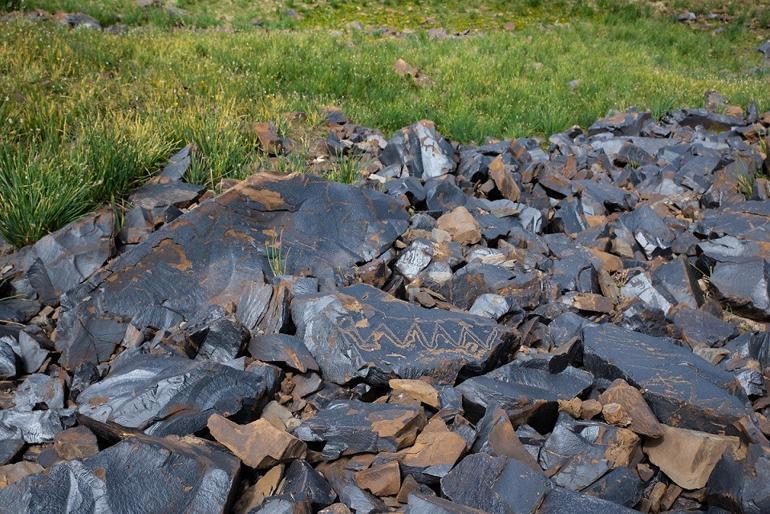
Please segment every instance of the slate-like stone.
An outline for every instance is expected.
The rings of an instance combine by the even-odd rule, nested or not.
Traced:
[[[24,380],[16,389],[14,393],[14,408],[19,411],[31,411],[35,408],[43,408],[44,405],[47,409],[55,410],[64,408],[64,385],[62,380],[56,378],[45,374],[36,373],[27,376]]]
[[[589,486],[615,467],[627,465],[630,455],[639,444],[640,438],[628,430],[597,422],[573,420],[569,415],[561,414],[557,423],[540,452],[539,459],[540,467],[556,473],[550,478],[558,485],[572,490],[579,491]]]
[[[9,463],[14,460],[21,452],[25,445],[25,441],[20,438],[15,439],[0,439],[0,465],[4,465]]]
[[[421,407],[368,403],[355,400],[339,400],[331,403],[313,417],[305,421],[293,432],[298,438],[309,443],[318,442],[324,443],[322,455],[325,459],[332,460],[342,455],[383,451],[394,452],[414,443],[418,432],[425,424],[424,414]]]
[[[326,506],[332,504],[335,500],[337,496],[325,478],[306,461],[301,459],[293,461],[287,468],[284,477],[284,481],[280,490],[280,494],[291,498],[296,501],[306,501],[317,506]]]
[[[165,180],[174,182],[182,180],[192,161],[193,144],[188,144],[172,156],[164,167],[159,176]]]
[[[0,410],[0,439],[22,439],[29,444],[39,444],[53,441],[55,434],[63,429],[61,418],[57,412],[53,410],[19,411],[12,409]]]
[[[374,258],[383,253],[408,225],[406,213],[397,201],[382,193],[330,182],[307,175],[278,176],[258,174],[201,205],[155,232],[142,243],[119,257],[106,269],[65,298],[56,333],[56,345],[63,353],[63,361],[69,368],[87,360],[102,361],[110,356],[88,350],[93,343],[82,328],[97,322],[130,323],[140,330],[148,327],[163,330],[193,318],[213,305],[226,306],[243,301],[263,286],[255,277],[272,273],[268,255],[276,256],[269,249],[280,243],[280,264],[288,274],[304,270],[333,283],[336,271]]]
[[[5,379],[14,378],[17,373],[17,357],[11,345],[5,340],[10,340],[11,336],[6,336],[0,339],[0,379]]]
[[[514,421],[524,422],[539,409],[550,405],[550,410],[555,412],[557,400],[568,400],[581,394],[593,384],[593,376],[589,372],[568,366],[559,373],[551,372],[549,359],[537,358],[523,358],[511,362],[484,375],[470,378],[454,388],[461,393],[468,409],[479,411],[485,410],[493,404],[503,408]]]
[[[345,288],[334,294],[314,295],[295,298],[291,307],[293,320],[297,327],[297,332],[317,361],[325,379],[343,385],[358,376],[372,384],[386,384],[389,378],[416,378],[429,375],[444,383],[452,384],[461,370],[472,372],[482,371],[499,356],[516,348],[515,339],[512,333],[492,321],[475,316],[443,311],[424,309],[396,299],[384,292],[363,283]]]
[[[177,357],[156,356],[137,354],[114,366],[104,379],[86,388],[78,397],[80,413],[100,421],[112,421],[124,427],[142,430],[151,435],[183,435],[193,433],[205,427],[209,416],[216,413],[226,417],[240,413],[253,419],[262,407],[270,400],[278,385],[279,374],[276,369],[265,366],[254,370],[240,371],[228,366],[209,361],[198,361]]]
[[[592,136],[604,132],[609,132],[617,135],[634,136],[638,136],[643,126],[652,119],[650,112],[640,112],[635,109],[629,109],[628,111],[616,113],[594,122],[588,129],[588,134]]]
[[[739,386],[732,375],[714,366],[668,339],[649,336],[609,324],[586,326],[583,330],[584,358],[585,366],[598,377],[612,380],[622,378],[632,385],[642,390],[645,398],[659,421],[666,424],[710,432],[736,432],[732,424],[750,411],[745,398],[738,390]]]
[[[536,472],[520,461],[503,457],[496,457],[483,453],[468,455],[447,475],[441,481],[441,492],[452,501],[488,512],[502,513],[533,513],[548,490],[548,481],[543,475]]]
[[[742,262],[728,262],[718,263],[709,277],[709,281],[719,297],[735,310],[755,319],[770,320],[770,281],[767,276],[770,269],[767,261],[758,259]]]
[[[437,133],[432,122],[426,121],[421,121],[409,127],[403,129],[395,134],[383,151],[380,157],[381,162],[386,166],[397,164],[404,166],[408,169],[410,175],[425,180],[442,176],[451,172],[454,167],[453,157],[454,149],[444,138]]]
[[[620,467],[612,470],[601,478],[582,491],[585,494],[589,495],[630,508],[633,508],[641,500],[644,490],[644,484],[636,471],[626,467]]]
[[[238,460],[212,443],[192,437],[170,438],[132,437],[83,460],[66,461],[55,465],[44,473],[30,476],[0,491],[0,503],[7,512],[145,512],[150,513],[223,512],[226,507],[238,473]]]
[[[559,514],[569,512],[573,512],[597,514],[633,514],[639,512],[613,502],[604,500],[588,494],[584,494],[560,487],[556,487],[549,491],[542,503],[537,510],[537,514]]]
[[[441,498],[418,493],[411,493],[408,498],[408,514],[482,514],[484,511],[463,505]]]
[[[253,337],[248,346],[249,354],[253,357],[265,362],[281,363],[286,365],[303,373],[309,370],[318,371],[318,365],[312,355],[305,346],[300,338],[285,334],[274,334]]]

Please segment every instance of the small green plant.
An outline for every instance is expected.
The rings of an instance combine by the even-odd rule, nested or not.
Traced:
[[[753,196],[754,190],[754,177],[750,175],[744,175],[742,174],[737,177],[737,183],[738,191],[742,193],[745,197],[749,198]]]
[[[282,247],[283,231],[279,236],[273,235],[268,244],[266,244],[265,250],[269,265],[273,275],[277,277],[286,274],[286,268],[288,253],[284,256]]]
[[[348,184],[353,184],[360,176],[360,171],[362,167],[362,159],[357,157],[343,156],[334,161],[332,170],[326,173],[326,178],[333,181]]]

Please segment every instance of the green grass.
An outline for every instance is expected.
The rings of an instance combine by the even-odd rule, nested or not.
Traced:
[[[702,105],[704,92],[713,88],[740,106],[756,99],[761,109],[770,109],[770,72],[755,49],[762,34],[749,28],[755,18],[737,20],[720,33],[686,27],[652,11],[647,3],[633,9],[618,9],[618,2],[556,1],[480,2],[481,7],[467,8],[463,2],[411,1],[293,3],[302,19],[287,18],[284,10],[292,3],[200,0],[176,3],[187,12],[184,29],[167,29],[179,23],[160,7],[140,9],[133,0],[25,0],[24,6],[89,12],[106,24],[117,21],[140,26],[121,36],[18,21],[0,24],[0,232],[15,245],[27,244],[107,201],[119,203],[129,189],[154,172],[173,151],[192,141],[199,147],[188,180],[214,187],[224,178],[240,178],[263,168],[287,172],[305,169],[313,139],[324,135],[319,114],[323,106],[338,105],[353,121],[390,133],[421,118],[433,119],[443,135],[464,142],[500,137],[555,133],[577,123],[586,126],[611,109],[650,108],[657,116],[674,107]],[[270,120],[298,144],[291,155],[271,159],[260,153],[253,123]],[[416,33],[398,38],[380,37],[359,31],[329,31],[356,19],[369,26],[384,25],[415,28]],[[420,68],[433,82],[422,88],[394,73],[393,64],[399,57]],[[485,30],[460,39],[430,40],[423,29],[442,25],[448,28],[480,27]],[[363,163],[342,159],[327,174],[338,181],[355,181]],[[221,30],[248,26],[255,15],[292,30]],[[306,111],[306,122],[292,122],[288,113]],[[495,30],[514,19],[517,31]],[[572,79],[580,81],[575,91],[567,85]]]

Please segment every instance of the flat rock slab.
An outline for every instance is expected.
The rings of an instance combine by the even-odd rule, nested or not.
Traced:
[[[78,397],[80,413],[100,421],[112,421],[124,427],[138,429],[154,435],[184,435],[193,433],[205,427],[211,414],[233,415],[242,411],[255,413],[272,398],[279,380],[279,372],[274,368],[265,366],[252,370],[242,371],[211,361],[196,361],[178,357],[143,355],[136,355],[114,367],[105,379],[86,388]]]
[[[321,455],[326,459],[333,460],[340,456],[384,451],[393,452],[412,445],[426,421],[422,408],[418,407],[384,404],[366,403],[355,400],[334,401],[312,418],[303,422],[293,433],[300,439],[307,442],[325,442]]]
[[[735,433],[734,422],[752,410],[739,390],[740,387],[732,375],[716,367],[669,339],[650,336],[608,324],[584,327],[583,331],[584,365],[598,377],[612,380],[621,378],[642,390],[645,398],[658,420],[669,425],[715,433],[724,432]]]
[[[516,350],[514,334],[490,320],[475,316],[439,310],[425,309],[397,299],[380,290],[364,284],[356,284],[332,294],[303,296],[295,299],[291,306],[292,316],[297,328],[297,332],[317,361],[325,379],[342,385],[356,378],[362,378],[372,384],[387,384],[389,378],[417,378],[431,375],[441,383],[453,384],[463,367],[472,372],[482,371],[504,352]]]
[[[533,513],[544,497],[549,487],[549,483],[545,476],[531,469],[524,462],[504,457],[497,457],[482,453],[468,455],[447,475],[441,481],[441,489],[444,495],[455,502],[487,512],[502,513]]]
[[[240,463],[236,458],[212,443],[194,437],[174,438],[133,437],[83,460],[66,461],[55,465],[44,473],[33,475],[0,490],[0,504],[5,512],[154,512],[172,513],[205,512],[215,513],[224,511],[237,476]]]
[[[519,422],[525,422],[530,415],[545,404],[559,400],[569,400],[581,394],[593,384],[593,375],[586,371],[569,366],[559,373],[550,372],[548,359],[525,359],[513,361],[482,376],[470,378],[456,387],[467,404],[479,410],[485,410],[491,405],[496,405],[506,410],[509,416]]]
[[[118,326],[130,323],[140,330],[150,326],[161,330],[175,326],[214,305],[224,307],[236,303],[255,288],[255,276],[272,274],[271,267],[280,266],[285,273],[295,274],[306,270],[329,283],[334,283],[337,271],[378,257],[408,227],[407,214],[395,199],[378,192],[331,182],[308,175],[281,176],[257,174],[162,227],[66,298],[55,337],[64,365],[71,368],[84,361],[105,361],[111,351],[94,351],[93,330],[82,330],[98,321]]]

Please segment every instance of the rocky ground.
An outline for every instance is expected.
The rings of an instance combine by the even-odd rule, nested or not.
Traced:
[[[582,131],[579,126],[541,141],[525,138],[468,146],[446,141],[429,121],[419,121],[388,139],[332,110],[324,113],[329,137],[319,147],[317,162],[342,154],[367,158],[367,176],[357,185],[342,185],[309,175],[255,175],[217,195],[183,180],[197,149],[188,145],[148,184],[133,192],[127,213],[102,210],[0,259],[0,407],[0,504],[5,512],[409,512],[413,513],[690,512],[770,512],[770,402],[765,381],[770,374],[770,224],[768,137],[770,114],[726,106],[713,94],[708,109],[672,111],[659,121],[638,110],[612,114]],[[263,149],[278,154],[292,146],[267,123],[259,128]]]

